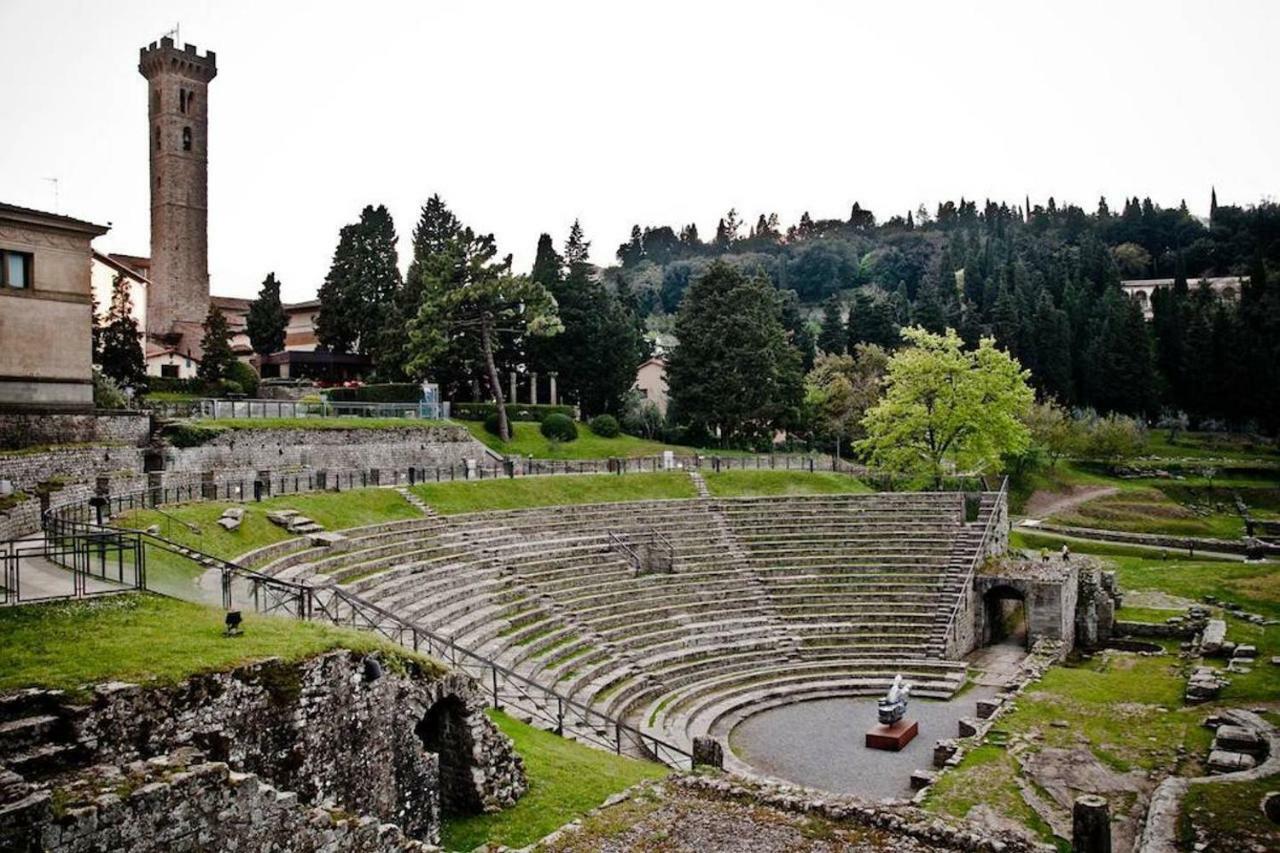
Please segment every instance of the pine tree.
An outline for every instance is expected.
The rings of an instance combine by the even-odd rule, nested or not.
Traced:
[[[388,320],[402,285],[398,265],[394,225],[387,208],[365,206],[358,222],[342,227],[329,272],[319,291],[320,310],[316,319],[316,333],[321,345],[332,351],[378,355],[377,351],[386,339]]]
[[[257,297],[249,306],[246,321],[246,330],[254,351],[263,356],[282,351],[285,345],[288,320],[280,296],[280,283],[272,271],[264,280]]]
[[[547,288],[554,289],[560,283],[564,261],[555,249],[552,239],[549,234],[544,233],[539,236],[530,278],[534,281]]]
[[[936,334],[940,334],[946,329],[946,315],[936,276],[931,274],[924,277],[913,312],[914,323]]]
[[[893,307],[885,297],[872,294],[865,289],[861,289],[855,293],[848,319],[847,345],[850,351],[858,344],[873,344],[888,350],[894,349],[900,342],[897,324],[893,315]]]
[[[212,305],[203,324],[203,336],[201,342],[203,355],[197,370],[198,377],[206,382],[215,382],[229,378],[231,367],[236,358],[230,344],[230,330],[225,317],[216,305]]]
[[[832,296],[823,304],[823,315],[817,345],[822,352],[835,355],[844,354],[847,348],[848,334],[842,314],[841,304],[838,296]]]
[[[141,344],[141,334],[133,313],[129,281],[123,274],[117,274],[113,279],[111,304],[99,336],[100,358],[103,373],[122,387],[141,388],[145,383],[146,375],[145,362]]]
[[[768,280],[749,277],[719,261],[689,287],[676,322],[677,345],[670,355],[667,374],[672,410],[696,432],[713,439],[716,435],[724,446],[755,446],[769,443],[776,430],[787,427],[797,416],[802,394],[800,355],[789,343],[782,322],[777,292]]]
[[[627,268],[639,264],[644,257],[644,252],[642,232],[638,224],[632,227],[629,241],[621,245],[617,251],[616,256],[622,267]]]

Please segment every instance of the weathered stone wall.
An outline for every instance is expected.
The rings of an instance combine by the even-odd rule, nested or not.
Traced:
[[[12,539],[25,535],[40,528],[41,516],[41,500],[36,497],[30,497],[7,510],[0,512],[0,541]]]
[[[975,638],[982,643],[990,642],[993,635],[991,602],[1011,592],[1022,599],[1025,609],[1028,648],[1040,640],[1060,641],[1068,651],[1075,642],[1077,591],[1077,565],[1055,561],[1048,563],[1003,561],[988,564],[974,579],[974,590],[979,603],[974,608]]]
[[[1122,600],[1116,585],[1114,572],[1103,571],[1091,562],[1085,562],[1079,573],[1076,614],[1076,633],[1078,641],[1082,646],[1091,648],[1103,645],[1112,637],[1116,630],[1115,613]]]
[[[139,476],[143,469],[144,451],[136,446],[90,446],[59,448],[37,453],[0,454],[0,479],[10,480],[16,489],[29,490],[39,484],[53,480],[72,481],[93,481],[97,475],[106,474],[125,480]]]
[[[406,836],[401,828],[370,817],[352,815],[337,807],[301,804],[296,793],[282,791],[254,775],[234,772],[224,762],[207,762],[197,750],[185,749],[123,767],[97,766],[57,792],[41,790],[0,818],[0,838],[8,849],[75,853],[110,850],[125,853],[166,853],[173,850],[340,850],[355,853],[393,853],[436,849]]]
[[[466,675],[424,673],[413,663],[394,658],[377,678],[365,656],[341,650],[292,665],[269,660],[226,672],[196,676],[174,689],[150,688],[120,684],[100,686],[80,727],[80,737],[96,744],[95,760],[117,764],[168,752],[179,746],[192,745],[241,772],[253,772],[315,804],[331,799],[347,810],[398,823],[409,835],[433,840],[439,826],[441,801],[465,803],[475,810],[494,810],[512,804],[526,790],[522,764],[506,737],[496,730],[483,713],[484,701]],[[450,731],[468,744],[465,754],[450,741],[443,759],[424,748],[423,720],[440,704],[448,705]],[[441,796],[441,775],[454,784],[466,784],[466,790]],[[402,664],[409,668],[403,676],[391,671]]]
[[[150,416],[145,412],[103,412],[78,414],[25,410],[21,412],[0,412],[0,449],[10,450],[39,445],[70,444],[117,444],[142,447],[149,440]]]
[[[326,430],[229,430],[197,448],[166,448],[164,469],[168,472],[229,469],[260,470],[294,469],[299,470],[405,470],[411,466],[430,467],[457,465],[466,459],[484,459],[489,451],[464,428],[456,426],[433,426],[417,428]]]

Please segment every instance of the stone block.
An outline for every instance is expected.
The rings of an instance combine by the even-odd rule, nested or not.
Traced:
[[[994,698],[979,700],[976,703],[976,713],[978,718],[984,720],[990,719],[995,713],[997,709],[1003,705],[1003,700]]]
[[[723,747],[716,738],[707,736],[694,737],[692,754],[694,765],[703,765],[723,769],[724,763]]]
[[[931,770],[923,769],[917,769],[911,774],[909,782],[911,789],[917,791],[929,786],[935,782],[938,777],[937,773]]]
[[[1210,619],[1206,625],[1202,635],[1201,644],[1201,653],[1205,655],[1217,654],[1222,650],[1226,635],[1226,624],[1224,620],[1218,619]]]
[[[961,718],[958,722],[958,737],[962,738],[971,737],[977,734],[981,727],[980,722],[971,718]]]
[[[1276,791],[1270,791],[1263,796],[1261,803],[1261,808],[1267,819],[1273,823],[1280,824],[1280,792]]]
[[[1256,760],[1250,755],[1243,753],[1216,749],[1211,751],[1207,761],[1210,772],[1215,774],[1232,773],[1250,769],[1256,766]]]
[[[1217,728],[1213,745],[1213,749],[1253,753],[1260,753],[1266,749],[1266,741],[1253,729],[1237,725],[1222,725]]]
[[[1257,650],[1256,646],[1249,644],[1239,644],[1233,651],[1233,658],[1238,659],[1244,659],[1251,660],[1257,657]]]
[[[958,745],[954,740],[948,739],[941,739],[935,742],[933,754],[933,766],[936,768],[943,768],[951,758],[955,755],[958,750]]]

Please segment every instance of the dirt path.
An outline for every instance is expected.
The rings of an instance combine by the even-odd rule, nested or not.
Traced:
[[[1108,496],[1120,491],[1118,487],[1106,486],[1081,485],[1070,487],[1066,493],[1039,491],[1035,492],[1026,503],[1023,513],[1026,518],[1045,519],[1096,498]]]

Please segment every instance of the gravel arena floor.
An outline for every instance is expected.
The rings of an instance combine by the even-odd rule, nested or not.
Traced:
[[[911,797],[909,777],[914,770],[931,768],[934,742],[942,737],[956,737],[959,718],[975,716],[975,701],[996,695],[997,689],[978,684],[950,701],[911,700],[906,717],[919,722],[919,735],[899,753],[865,748],[864,732],[876,723],[876,697],[819,700],[780,707],[754,715],[734,728],[729,741],[736,755],[763,775],[805,786],[841,794],[851,794],[870,800]]]
[[[534,849],[562,853],[642,851],[697,851],[701,853],[772,853],[776,851],[858,851],[864,853],[931,853],[944,849],[912,839],[862,827],[843,825],[822,818],[733,801],[659,784],[648,788],[629,800],[588,817],[577,831],[564,833]]]

